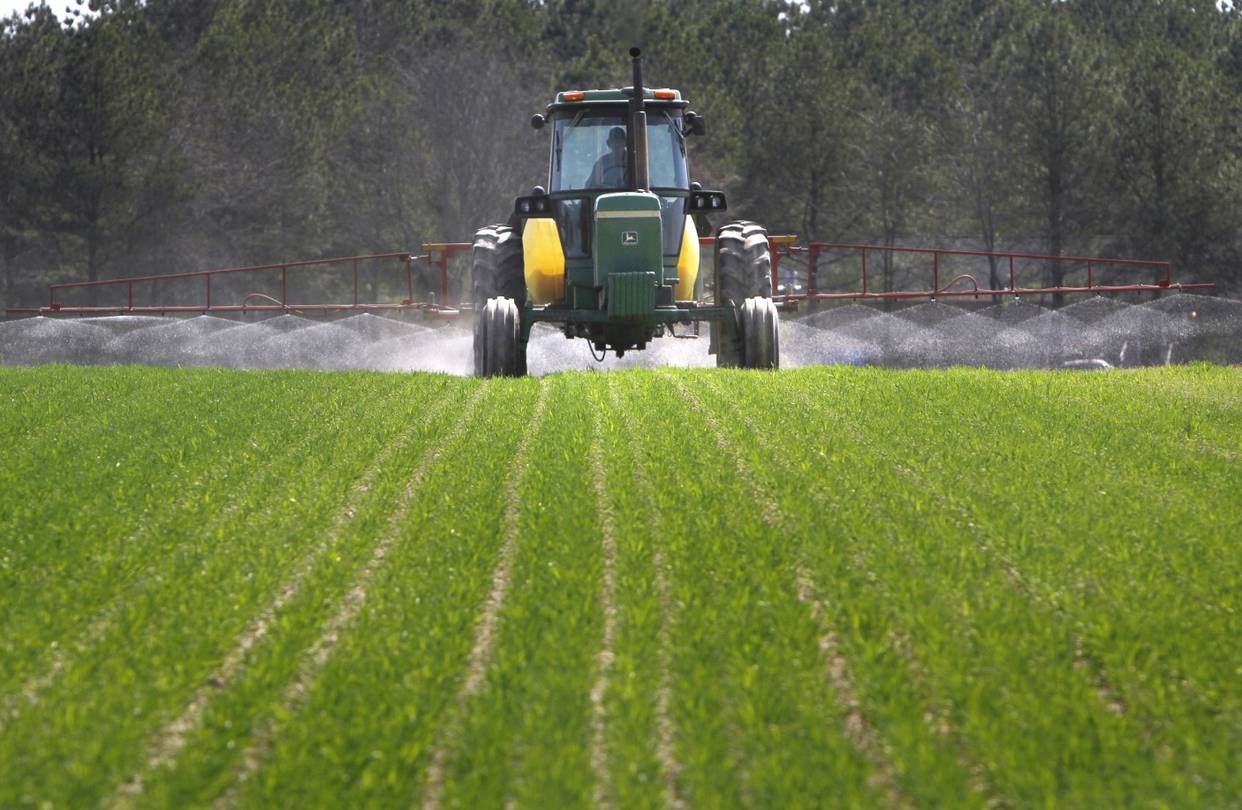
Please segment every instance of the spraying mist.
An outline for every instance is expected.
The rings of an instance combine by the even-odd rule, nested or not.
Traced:
[[[1019,301],[973,309],[936,301],[889,311],[853,303],[787,317],[781,323],[781,361],[784,368],[817,365],[864,365],[897,368],[936,368],[956,365],[1005,369],[1122,367],[1206,361],[1242,363],[1242,301],[1181,293],[1138,305],[1097,297],[1054,310]],[[0,323],[0,363],[7,365],[71,364],[338,370],[423,371],[467,375],[472,368],[472,333],[463,323],[411,322],[364,313],[326,322],[287,314],[249,322],[212,317],[164,318],[130,316],[76,319],[30,318]],[[551,326],[537,325],[528,350],[528,369],[534,376],[568,370],[714,366],[705,329],[701,338],[663,336],[643,350],[596,362],[583,339],[569,340]]]

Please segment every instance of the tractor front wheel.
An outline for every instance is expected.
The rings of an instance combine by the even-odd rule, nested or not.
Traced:
[[[779,319],[775,305],[770,298],[760,297],[752,297],[745,300],[739,313],[739,320],[742,348],[742,367],[752,369],[779,369]]]
[[[495,297],[488,299],[481,310],[475,311],[474,348],[474,374],[480,377],[507,376],[522,376],[526,374],[526,352],[521,340],[521,324],[520,311],[512,298]]]

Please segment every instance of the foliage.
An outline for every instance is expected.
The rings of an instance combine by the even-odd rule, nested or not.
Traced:
[[[1231,4],[1025,0],[856,0],[824,2],[684,0],[615,4],[589,0],[452,0],[247,3],[242,0],[110,0],[64,22],[41,5],[0,22],[0,306],[40,301],[43,283],[317,256],[413,249],[422,241],[466,240],[474,228],[503,218],[512,198],[540,182],[547,140],[523,124],[559,87],[623,85],[629,78],[625,47],[644,46],[650,83],[680,87],[711,123],[709,136],[690,143],[696,178],[729,191],[734,213],[807,238],[1171,258],[1182,278],[1212,280],[1236,291],[1242,262],[1242,154],[1237,147],[1242,108],[1242,20]],[[900,268],[883,265],[884,284],[899,282]]]

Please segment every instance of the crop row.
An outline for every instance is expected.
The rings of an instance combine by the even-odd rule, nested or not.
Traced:
[[[328,405],[291,379],[288,398],[271,397],[272,410],[264,411],[242,396],[220,406],[243,412],[254,430],[223,433],[218,441],[247,446],[269,428],[280,446],[297,446],[297,452],[242,458],[259,475],[258,486],[240,489],[221,487],[202,500],[176,503],[168,523],[134,541],[125,517],[102,507],[94,516],[101,532],[40,531],[43,555],[134,558],[130,565],[79,565],[72,583],[50,578],[67,615],[59,619],[56,605],[15,600],[6,615],[37,631],[19,639],[25,656],[6,657],[14,672],[5,682],[6,719],[0,758],[8,772],[0,784],[0,804],[10,805],[38,798],[78,805],[124,774],[139,758],[152,729],[169,720],[188,693],[203,682],[254,613],[280,587],[283,576],[325,533],[350,484],[382,448],[408,430],[433,401],[452,397],[452,384],[438,381],[401,399],[389,396],[381,378],[358,377],[337,388],[316,392]],[[192,475],[193,456],[169,465],[150,449],[144,466],[149,479],[162,474]],[[178,419],[175,409],[162,423],[170,444],[214,418]],[[178,401],[161,383],[181,379],[156,375],[146,380],[150,398],[173,408],[192,404]],[[77,489],[72,468],[42,478],[47,486]],[[70,602],[74,590],[97,597],[76,611]],[[302,413],[314,414],[312,441],[300,441],[308,425],[299,419]],[[245,479],[252,470],[240,463],[228,471]],[[280,376],[266,381],[272,393],[282,389]],[[216,424],[227,423],[238,414],[225,411]],[[359,413],[376,406],[386,406],[359,419]]]
[[[1238,635],[1242,382],[1235,371],[1202,367],[1097,376],[815,369],[787,373],[644,371],[481,382],[440,377],[50,369],[3,372],[1,431],[14,445],[1,469],[0,522],[4,610],[0,612],[0,805],[190,806],[1034,806],[1227,805],[1242,789],[1232,765],[1242,751]]]
[[[1236,778],[1225,765],[1237,754],[1236,689],[1226,678],[1237,662],[1220,645],[1239,631],[1232,601],[1236,594],[1237,464],[1185,446],[1183,425],[1160,421],[1150,403],[1077,377],[1050,375],[895,375],[812,371],[764,384],[749,378],[719,394],[718,407],[746,401],[746,421],[772,444],[754,463],[774,481],[802,477],[807,486],[781,486],[788,514],[817,510],[826,541],[807,545],[834,590],[844,624],[856,628],[845,655],[863,672],[864,708],[880,718],[890,745],[904,739],[905,790],[918,799],[941,803],[961,790],[951,782],[929,795],[947,773],[943,754],[952,752],[978,792],[1033,805],[1052,797],[1069,804],[1132,804],[1155,800],[1181,806],[1237,794]],[[790,419],[800,426],[796,432],[781,429]]]
[[[359,435],[393,428],[386,420],[358,424],[340,443],[323,444],[323,427],[345,421],[354,406],[340,389],[308,400],[303,390],[271,379],[264,388],[222,386],[218,374],[206,373],[166,386],[150,384],[159,377],[141,376],[149,387],[144,397],[113,394],[92,405],[100,419],[109,422],[108,413],[138,411],[150,427],[114,444],[126,427],[101,429],[89,421],[68,435],[24,441],[5,468],[15,479],[8,493],[14,508],[7,515],[16,525],[5,548],[6,589],[16,607],[3,617],[4,683],[30,675],[49,643],[88,629],[95,619],[115,609],[123,592],[128,597],[158,581],[168,554],[185,554],[187,536],[209,541],[230,536],[253,519],[259,506],[272,506],[305,458],[313,464],[333,464]],[[395,395],[375,387],[361,386],[353,393],[362,398]],[[81,445],[71,453],[57,450],[65,445]],[[107,388],[89,377],[83,383]]]

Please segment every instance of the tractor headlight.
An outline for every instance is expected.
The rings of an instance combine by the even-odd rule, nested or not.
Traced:
[[[552,217],[552,208],[551,201],[545,194],[522,196],[515,200],[514,213],[521,217]]]
[[[709,211],[722,211],[727,209],[725,195],[718,191],[696,191],[692,192],[689,198],[689,213],[701,213]]]

